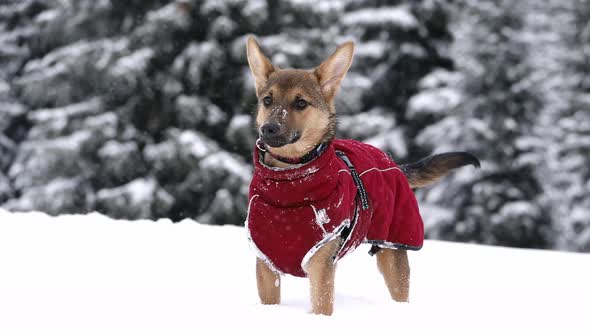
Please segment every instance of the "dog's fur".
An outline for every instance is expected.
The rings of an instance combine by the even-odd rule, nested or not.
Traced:
[[[298,158],[305,155],[321,143],[326,143],[334,139],[336,126],[336,111],[334,105],[335,96],[341,82],[351,65],[355,46],[351,41],[343,44],[326,60],[320,65],[312,70],[282,69],[275,67],[262,52],[254,37],[249,37],[247,43],[247,58],[255,82],[258,107],[256,118],[256,127],[262,141],[269,152],[264,155],[264,163],[269,166],[283,168],[293,166],[272,157],[273,155],[287,159]],[[320,248],[310,260],[306,267],[310,281],[311,291],[312,312],[316,314],[332,315],[333,309],[335,265],[333,259],[341,241],[337,238]],[[401,166],[412,188],[421,187],[432,183],[445,175],[452,169],[470,164],[480,166],[476,157],[464,152],[453,152],[429,157],[415,163]],[[377,254],[377,264],[392,298],[397,301],[405,302],[409,301],[409,290],[410,270],[406,250],[382,248]],[[280,300],[280,276],[274,272],[261,260],[257,258],[256,269],[258,292],[263,304],[278,304]]]

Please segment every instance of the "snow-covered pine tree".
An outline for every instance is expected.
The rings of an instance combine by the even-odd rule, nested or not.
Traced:
[[[530,53],[540,73],[536,86],[544,100],[544,107],[537,122],[538,150],[542,152],[537,171],[544,180],[545,199],[551,207],[557,248],[567,250],[590,251],[590,173],[587,166],[590,161],[590,65],[590,3],[583,1],[564,2],[560,1],[550,1],[543,6],[531,1],[531,7],[536,8],[537,16],[531,18],[529,24],[545,37],[532,44],[536,51]]]
[[[541,102],[529,82],[532,70],[527,61],[527,46],[523,39],[523,4],[504,0],[488,1],[462,1],[458,3],[460,17],[453,29],[456,37],[452,51],[461,77],[462,98],[451,103],[447,114],[433,114],[441,119],[420,133],[418,141],[439,151],[462,150],[471,151],[482,160],[482,170],[477,172],[470,169],[464,169],[445,179],[443,183],[421,194],[421,199],[437,212],[430,221],[427,217],[427,235],[437,238],[524,247],[547,247],[551,245],[548,235],[551,218],[542,201],[542,187],[534,172],[535,166],[528,158],[529,149],[518,142],[534,137],[533,128]],[[447,81],[455,79],[448,75],[442,75]]]
[[[560,239],[560,246],[569,249],[585,251],[590,251],[590,128],[590,1],[576,1],[574,5],[573,17],[574,29],[571,33],[570,41],[571,49],[577,51],[568,64],[571,69],[574,86],[571,96],[571,110],[557,122],[562,130],[560,144],[561,150],[559,154],[561,161],[555,171],[559,173],[565,171],[569,173],[569,179],[564,179],[565,191],[569,213],[559,220],[566,223],[565,236]]]
[[[405,121],[405,104],[416,88],[416,83],[434,68],[449,62],[445,50],[448,43],[447,18],[442,1],[328,1],[200,1],[186,0],[106,1],[77,0],[55,1],[24,0],[3,2],[1,8],[2,79],[0,98],[11,105],[11,113],[2,108],[2,170],[6,176],[0,176],[0,205],[15,210],[41,210],[55,214],[98,210],[112,216],[126,218],[190,217],[206,223],[242,223],[245,217],[251,153],[255,137],[251,117],[256,102],[244,52],[245,36],[250,33],[258,36],[264,49],[278,66],[311,68],[331,53],[338,43],[351,39],[359,43],[354,67],[344,84],[337,107],[343,116],[340,136],[366,139],[378,143],[398,157],[405,157],[412,143],[408,136],[413,130]],[[366,125],[367,130],[360,134],[356,128]],[[363,120],[355,126],[345,124]]]
[[[414,142],[414,136],[427,123],[426,118],[411,122],[408,118],[408,103],[411,97],[419,91],[418,84],[424,77],[432,72],[444,69],[451,69],[452,63],[448,50],[451,40],[449,28],[449,6],[442,1],[369,1],[365,3],[351,3],[341,18],[344,34],[353,36],[357,40],[355,60],[352,71],[343,83],[341,102],[338,109],[340,113],[340,128],[343,136],[363,140],[388,152],[398,162],[416,158],[424,153]]]
[[[85,212],[96,209],[116,217],[134,218],[183,217],[174,211],[184,211],[175,196],[175,185],[186,177],[191,170],[199,170],[204,151],[213,155],[226,152],[211,140],[206,140],[200,130],[208,133],[227,123],[227,116],[208,97],[188,92],[183,85],[184,72],[175,73],[172,68],[178,56],[186,56],[185,49],[200,50],[189,43],[193,39],[205,38],[196,4],[188,1],[25,1],[3,4],[1,12],[5,17],[3,41],[21,49],[3,74],[10,75],[7,80],[8,91],[23,105],[19,130],[4,131],[14,143],[14,156],[6,169],[13,194],[3,207],[18,210],[42,210],[50,213]],[[219,170],[234,166],[221,176],[228,181],[239,182],[242,198],[246,181],[242,175],[250,169],[238,156],[229,155],[230,163],[222,164]],[[225,184],[219,181],[206,188],[196,186],[194,190],[205,190],[204,196],[213,198]],[[234,217],[223,222],[239,223],[243,218],[243,205],[228,213]],[[206,80],[208,72],[197,72],[198,80]],[[205,57],[193,54],[197,61],[206,61]],[[175,173],[165,173],[172,166]],[[191,201],[189,207],[200,206]]]

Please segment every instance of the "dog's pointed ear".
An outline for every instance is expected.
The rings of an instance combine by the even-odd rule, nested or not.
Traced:
[[[257,42],[253,36],[249,36],[247,42],[247,56],[248,62],[250,69],[255,81],[256,89],[257,97],[266,84],[271,73],[275,70],[272,64],[268,58],[263,54]]]
[[[354,43],[350,41],[338,47],[336,51],[326,60],[319,66],[315,69],[315,73],[319,81],[323,94],[326,99],[332,99],[335,95],[341,81],[351,66],[354,53]]]

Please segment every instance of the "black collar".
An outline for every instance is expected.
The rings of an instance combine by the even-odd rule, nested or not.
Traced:
[[[260,152],[261,158],[264,158],[265,153],[267,153],[277,160],[281,162],[294,165],[307,163],[322,154],[323,151],[329,146],[329,142],[327,143],[321,143],[316,146],[309,152],[303,156],[295,158],[291,158],[279,156],[274,154],[267,150],[265,145],[261,139],[256,140],[256,146]]]

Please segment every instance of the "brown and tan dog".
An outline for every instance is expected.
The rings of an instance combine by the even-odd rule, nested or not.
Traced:
[[[280,160],[293,160],[306,155],[321,143],[329,143],[335,136],[336,123],[335,96],[341,82],[351,65],[355,46],[351,41],[341,45],[330,57],[317,67],[311,70],[289,69],[281,69],[274,66],[263,53],[253,37],[249,37],[247,43],[247,59],[255,81],[258,106],[256,118],[256,129],[268,153],[264,154],[264,165],[277,168],[288,168],[294,165]],[[340,244],[340,236],[318,249],[305,266],[310,281],[312,310],[316,314],[331,315],[333,311],[335,266],[334,259]],[[416,163],[400,166],[412,188],[424,186],[435,181],[446,174],[452,169],[469,164],[479,166],[477,159],[468,153],[454,152],[430,157]],[[392,298],[396,301],[405,302],[409,300],[410,269],[406,250],[384,248],[377,252],[377,264]],[[257,257],[256,270],[258,292],[262,304],[278,304],[280,300],[280,276],[261,259]]]

